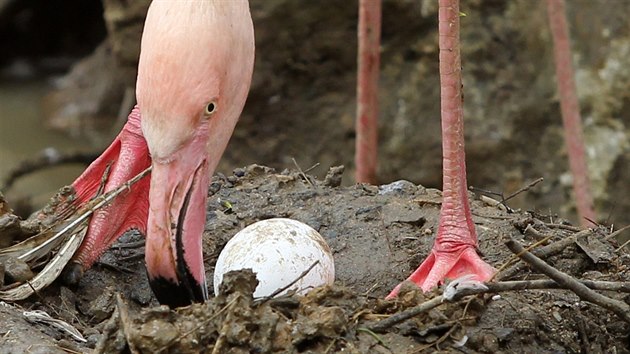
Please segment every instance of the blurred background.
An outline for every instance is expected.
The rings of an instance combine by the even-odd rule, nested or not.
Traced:
[[[60,187],[70,183],[114,138],[134,103],[134,89],[139,42],[148,0],[0,0],[0,188],[17,212],[26,215],[43,204]],[[576,220],[554,76],[553,57],[544,1],[537,0],[462,0],[462,57],[464,80],[467,162],[470,185],[508,195],[541,176],[545,181],[508,203],[513,207]],[[319,163],[310,173],[322,177],[330,166],[346,165],[344,184],[353,184],[357,1],[250,0],[256,34],[257,56],[252,87],[244,112],[217,172],[229,174],[233,168],[257,162],[280,170],[294,167],[293,157],[303,170]],[[630,223],[630,25],[630,0],[567,0],[577,84],[587,144],[587,154],[599,222],[621,226]],[[404,178],[428,187],[441,188],[441,157],[437,31],[437,0],[384,0],[380,92],[380,159],[378,177],[381,184]],[[25,162],[44,157],[67,157],[74,162],[24,175],[14,181],[9,176]]]

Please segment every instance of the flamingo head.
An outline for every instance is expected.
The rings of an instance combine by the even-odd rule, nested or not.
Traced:
[[[254,40],[252,23],[247,1],[168,1],[154,0],[147,15],[141,46],[136,93],[142,117],[142,130],[150,152],[153,166],[150,189],[145,258],[150,285],[160,303],[176,307],[207,299],[208,295],[203,262],[202,239],[206,216],[206,204],[209,176],[213,173],[228,142],[245,102],[251,81],[254,57]]]

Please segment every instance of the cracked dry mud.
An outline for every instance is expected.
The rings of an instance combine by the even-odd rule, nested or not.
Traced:
[[[213,266],[223,246],[236,232],[255,221],[275,217],[288,217],[304,222],[320,232],[334,252],[337,276],[335,286],[316,290],[304,297],[290,296],[264,301],[255,301],[250,297],[256,281],[248,272],[236,272],[225,286],[225,292],[206,303],[172,311],[158,305],[148,287],[143,262],[141,236],[131,232],[123,237],[80,282],[76,288],[69,288],[57,282],[40,294],[20,303],[0,306],[0,353],[53,353],[98,351],[108,353],[140,352],[145,353],[333,353],[337,352],[360,353],[487,352],[572,353],[629,352],[629,325],[608,311],[580,299],[569,290],[526,290],[469,297],[453,303],[446,303],[379,333],[368,330],[372,324],[427,300],[439,293],[404,292],[394,303],[382,300],[389,290],[416,268],[430,250],[438,222],[441,192],[402,181],[379,187],[366,185],[339,187],[343,169],[331,169],[322,180],[293,171],[277,172],[265,167],[253,165],[235,170],[233,175],[214,177],[210,190],[204,244],[208,280],[212,280]],[[526,245],[536,242],[535,236],[552,235],[551,243],[574,234],[577,229],[565,224],[559,218],[527,212],[512,212],[482,202],[474,195],[472,209],[480,240],[480,251],[488,262],[498,268],[513,256],[503,243],[511,237]],[[603,240],[608,231],[598,227],[590,236],[545,259],[551,265],[578,278],[597,280],[629,281],[630,259],[626,250],[614,251],[615,245]],[[66,321],[82,333],[87,343],[76,342],[69,335],[47,325],[27,322],[22,311],[36,309],[48,312],[52,317]],[[524,267],[508,279],[534,279],[543,277]],[[608,296],[630,303],[630,296],[623,293],[601,292]]]

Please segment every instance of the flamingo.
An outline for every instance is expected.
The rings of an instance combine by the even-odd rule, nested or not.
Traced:
[[[462,98],[461,67],[459,40],[459,0],[439,0],[439,42],[441,94],[443,169],[443,197],[440,213],[440,219],[437,235],[431,252],[425,261],[406,279],[418,285],[425,293],[446,279],[455,279],[465,275],[471,275],[471,280],[484,281],[491,279],[495,272],[494,268],[481,259],[477,253],[478,240],[471,214],[467,192]],[[388,296],[390,298],[396,297],[402,284],[398,284]]]
[[[69,280],[77,280],[124,231],[134,228],[146,234],[145,258],[149,282],[159,302],[174,307],[206,300],[208,296],[202,256],[201,237],[205,220],[205,208],[209,176],[214,170],[227,144],[244,104],[251,81],[254,55],[253,29],[247,1],[215,1],[193,2],[155,0],[150,7],[146,20],[141,47],[136,93],[138,104],[130,114],[126,125],[112,144],[74,183],[78,202],[85,202],[99,192],[107,192],[151,165],[153,169],[150,182],[143,180],[108,207],[96,213],[91,220],[88,233],[67,272]],[[440,36],[440,47],[457,48],[456,59],[441,65],[443,88],[443,109],[444,197],[438,234],[431,254],[409,278],[426,291],[448,276],[472,273],[480,280],[488,280],[495,270],[476,255],[477,240],[467,200],[461,103],[458,48],[449,36]],[[441,28],[444,21],[458,21],[458,11],[440,6]],[[103,176],[107,176],[107,182],[101,187]],[[396,296],[398,286],[389,296]]]
[[[66,278],[71,282],[76,281],[120,235],[133,228],[146,235],[145,260],[150,285],[159,302],[175,308],[206,300],[208,295],[202,252],[202,238],[209,179],[226,147],[245,103],[251,82],[254,59],[254,37],[252,21],[247,0],[183,1],[154,0],[148,11],[142,38],[136,89],[137,106],[133,109],[122,131],[100,157],[94,161],[73,184],[78,203],[83,203],[98,194],[115,188],[151,165],[151,178],[140,181],[106,208],[95,213],[90,222],[87,235],[66,271]]]

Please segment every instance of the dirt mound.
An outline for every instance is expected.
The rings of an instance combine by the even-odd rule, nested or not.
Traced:
[[[337,280],[333,287],[318,289],[303,297],[295,295],[271,299],[252,299],[251,295],[256,283],[250,272],[233,273],[220,295],[205,303],[175,310],[158,306],[148,287],[143,262],[141,235],[131,233],[125,235],[73,289],[57,284],[19,305],[0,306],[3,318],[0,324],[0,352],[83,352],[95,348],[106,353],[140,352],[277,353],[417,353],[443,350],[449,352],[630,352],[628,323],[602,307],[582,300],[572,291],[560,289],[522,263],[516,262],[502,271],[502,280],[532,280],[520,290],[497,293],[497,289],[451,301],[442,301],[441,289],[425,295],[415,290],[403,292],[395,302],[382,300],[388,291],[415,269],[429,251],[437,228],[441,195],[440,191],[401,181],[381,186],[358,185],[341,188],[342,168],[333,168],[323,180],[294,171],[277,172],[265,167],[254,165],[235,170],[233,175],[214,177],[210,190],[204,244],[208,279],[212,279],[213,266],[221,249],[236,232],[255,221],[275,217],[289,217],[309,224],[327,240],[335,256]],[[629,302],[628,288],[630,257],[605,238],[609,229],[580,230],[554,217],[514,211],[490,201],[482,202],[476,195],[471,206],[480,239],[480,251],[489,263],[499,269],[514,257],[504,243],[511,239],[524,246],[540,242],[535,252],[551,266],[571,276],[593,282],[585,284],[591,288],[606,285],[610,290],[598,291],[627,308]],[[42,310],[76,328],[87,342],[76,341],[66,332],[40,322],[28,322],[24,311]]]

